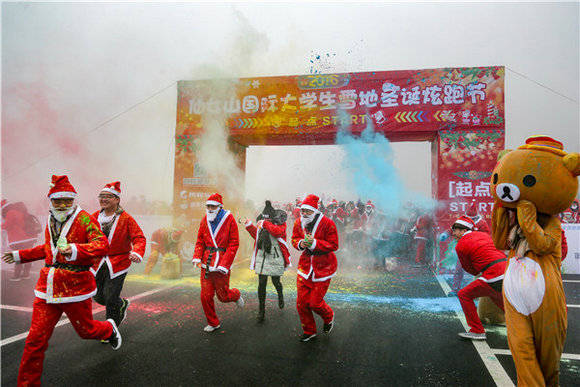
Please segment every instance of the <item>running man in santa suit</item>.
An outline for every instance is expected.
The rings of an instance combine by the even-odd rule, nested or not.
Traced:
[[[244,307],[244,301],[238,289],[229,289],[230,269],[239,246],[239,237],[237,224],[232,214],[223,208],[223,200],[221,194],[215,193],[206,200],[206,214],[201,221],[199,228],[192,262],[201,268],[200,280],[201,284],[201,302],[208,324],[203,331],[212,332],[222,327],[215,311],[214,296],[215,294],[222,303],[235,302],[240,307]]]
[[[478,231],[486,233],[491,235],[491,230],[489,226],[483,217],[477,211],[477,205],[475,200],[473,200],[471,205],[466,212],[466,216],[473,222],[474,226],[472,231]],[[464,275],[464,271],[461,265],[461,263],[458,259],[456,266],[453,279],[452,288],[452,293],[457,293],[461,286],[463,279]]]
[[[488,297],[503,311],[502,285],[507,261],[504,253],[496,249],[490,235],[479,231],[471,231],[475,228],[473,222],[468,216],[461,216],[452,226],[452,236],[459,241],[455,248],[463,269],[471,275],[480,276],[458,292],[458,297],[470,328],[469,332],[460,332],[459,336],[466,339],[481,340],[486,340],[485,331],[478,315],[474,300],[475,298]]]
[[[315,338],[317,334],[316,323],[314,319],[313,312],[321,316],[324,323],[323,329],[324,333],[330,333],[334,325],[334,312],[323,299],[329,287],[332,277],[336,274],[337,266],[337,259],[334,253],[338,248],[338,236],[336,226],[333,221],[318,211],[319,198],[315,195],[308,195],[301,204],[301,217],[294,222],[292,240],[293,247],[302,252],[299,261],[297,271],[297,307],[304,334],[299,338],[303,343]]]
[[[3,254],[4,261],[11,263],[21,263],[44,259],[45,267],[41,269],[39,279],[36,286],[31,325],[26,341],[22,358],[17,382],[18,386],[40,386],[45,351],[55,326],[64,311],[80,338],[87,339],[108,340],[115,351],[121,346],[121,336],[114,320],[101,321],[93,320],[91,299],[96,293],[95,279],[90,269],[94,262],[103,255],[107,253],[108,241],[101,231],[98,222],[73,202],[77,194],[66,175],[60,176],[53,175],[51,186],[48,196],[51,202],[49,219],[45,231],[45,244],[31,248]]]
[[[103,232],[108,239],[109,245],[108,253],[95,263],[91,270],[95,274],[97,286],[97,293],[93,299],[98,303],[106,306],[106,317],[113,319],[118,327],[125,318],[129,304],[129,300],[120,298],[125,278],[132,263],[138,263],[142,261],[146,246],[146,239],[141,229],[133,217],[126,212],[120,205],[120,198],[121,190],[119,181],[105,185],[98,196],[101,210],[96,212],[92,216],[97,219]]]

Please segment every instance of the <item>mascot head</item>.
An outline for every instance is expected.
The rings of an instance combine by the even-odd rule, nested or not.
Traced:
[[[526,144],[519,147],[515,150],[505,150],[500,153],[498,162],[494,169],[491,178],[490,192],[496,203],[508,208],[516,208],[518,200],[527,200],[535,204],[538,212],[550,215],[555,215],[567,209],[573,201],[578,191],[578,175],[580,175],[580,154],[564,152],[562,143],[546,136],[532,136],[526,140]]]

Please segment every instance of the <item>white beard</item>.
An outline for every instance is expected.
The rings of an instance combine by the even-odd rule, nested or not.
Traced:
[[[206,215],[209,222],[210,222],[214,221],[217,216],[219,209],[211,211],[210,210],[206,210]]]
[[[115,214],[115,213],[109,216],[106,215],[104,211],[103,211],[99,213],[98,220],[101,225],[108,223],[114,218]]]
[[[314,213],[308,216],[301,215],[301,223],[303,228],[307,227],[305,226],[307,225],[313,221],[316,214]]]
[[[49,209],[53,217],[60,223],[64,222],[68,216],[72,214],[76,209],[76,205],[71,206],[69,209],[65,210],[58,210],[54,208],[51,204]]]

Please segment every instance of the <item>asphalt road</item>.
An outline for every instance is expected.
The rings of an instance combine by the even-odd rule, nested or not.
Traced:
[[[125,284],[124,297],[134,297],[126,320],[121,327],[123,345],[117,352],[99,342],[80,339],[69,323],[55,329],[44,361],[43,384],[53,386],[146,386],[233,385],[459,385],[486,386],[495,384],[480,355],[471,342],[460,340],[456,334],[464,329],[455,312],[461,309],[456,298],[446,297],[439,282],[429,270],[413,268],[398,261],[391,272],[352,267],[333,279],[326,300],[335,311],[336,326],[330,335],[323,335],[320,318],[318,340],[301,344],[297,339],[301,332],[295,305],[295,272],[288,271],[283,278],[287,307],[279,310],[273,286],[269,282],[266,321],[259,325],[255,319],[257,308],[257,278],[240,264],[230,286],[240,288],[247,304],[242,310],[234,304],[216,303],[223,329],[211,334],[201,331],[206,324],[199,298],[199,278],[187,277],[181,280],[163,281],[157,275],[147,278],[139,274],[130,275]],[[2,271],[2,317],[1,377],[2,385],[15,385],[25,338],[17,338],[29,328],[35,278],[16,282],[7,281],[8,272]],[[565,353],[580,355],[580,307],[569,307],[569,326]],[[576,385],[580,377],[580,360],[562,359],[561,364],[561,385]],[[488,345],[493,349],[508,349],[504,326],[488,327]],[[565,282],[567,304],[580,305],[580,282]],[[515,382],[515,370],[510,354],[497,354],[497,358],[511,379]],[[95,305],[95,318],[104,320],[104,312]],[[578,276],[567,279],[578,281]]]

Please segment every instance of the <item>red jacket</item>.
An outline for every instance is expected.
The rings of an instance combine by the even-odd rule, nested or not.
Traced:
[[[109,246],[107,239],[101,231],[98,222],[85,211],[77,207],[76,211],[63,226],[61,234],[66,236],[67,241],[72,249],[72,255],[68,257],[62,256],[58,251],[52,240],[50,222],[50,215],[45,231],[45,243],[30,249],[18,250],[14,255],[15,261],[23,263],[44,259],[46,264],[50,265],[58,262],[77,266],[91,266],[102,256],[106,254]],[[47,303],[66,303],[82,301],[91,297],[96,293],[96,285],[94,276],[89,270],[77,272],[46,266],[41,269],[35,290],[36,297],[45,299]]]
[[[475,275],[481,274],[480,279],[486,282],[494,282],[503,279],[507,264],[506,257],[504,253],[496,248],[490,235],[486,233],[477,231],[467,231],[459,240],[455,248],[463,269],[470,274]],[[496,261],[498,263],[491,264]]]
[[[568,250],[568,246],[567,241],[564,230],[562,230],[561,239],[561,251],[562,249],[561,258],[562,261],[566,258]]]
[[[280,248],[284,259],[284,265],[286,269],[289,265],[290,267],[290,262],[289,258],[290,254],[286,240],[286,222],[282,225],[275,225],[269,221],[265,220],[261,227],[257,227],[250,222],[246,225],[246,229],[253,239],[256,240],[258,232],[262,227],[267,230],[271,235],[277,239]],[[251,270],[254,270],[255,266],[255,259],[257,251],[257,245],[255,240],[254,246],[250,267]]]
[[[344,224],[348,215],[346,211],[341,207],[338,207],[334,214],[335,219],[342,224]]]
[[[2,223],[1,228],[6,231],[8,241],[8,248],[15,250],[19,248],[28,247],[33,245],[37,238],[37,235],[30,235],[26,228],[26,222],[27,212],[26,208],[22,202],[10,203],[2,207]]]
[[[425,240],[429,239],[431,230],[432,224],[431,218],[427,215],[420,215],[417,219],[415,226],[416,228],[416,233],[414,237],[416,239],[425,239]]]
[[[215,232],[211,232],[211,227],[206,215],[202,218],[199,229],[192,262],[197,263],[201,262],[203,268],[207,268],[206,265],[210,252],[212,255],[211,264],[209,268],[209,272],[217,271],[221,271],[226,274],[229,272],[239,246],[239,237],[237,225],[233,215],[228,211],[226,211],[216,229]],[[213,252],[208,248],[216,248],[223,249],[226,251],[217,251]]]
[[[320,214],[312,230],[314,241],[310,249],[304,249],[299,246],[300,241],[304,239],[305,233],[299,218],[294,223],[292,238],[292,246],[298,250],[303,251],[300,257],[297,270],[297,274],[307,279],[312,275],[312,281],[317,282],[328,280],[336,274],[337,266],[337,259],[334,253],[339,247],[338,235],[336,226],[332,220],[327,217]]]
[[[141,229],[133,217],[124,210],[116,219],[112,226],[108,237],[109,249],[106,255],[96,262],[91,270],[95,275],[103,264],[107,264],[109,271],[110,278],[114,278],[128,272],[132,261],[128,258],[131,252],[135,253],[139,256],[141,260],[145,252],[146,244],[146,239]],[[100,211],[93,213],[93,218],[98,219]]]

